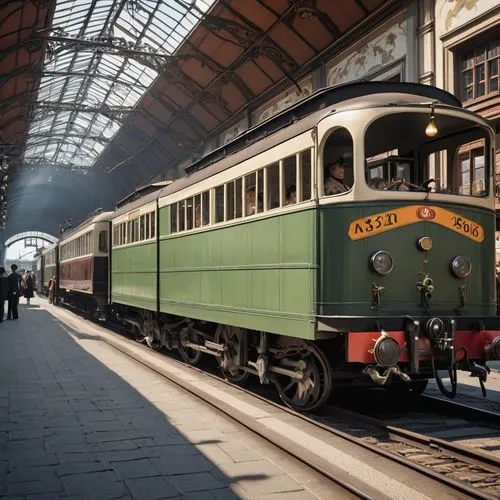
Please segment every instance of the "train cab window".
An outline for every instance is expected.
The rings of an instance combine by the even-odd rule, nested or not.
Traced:
[[[327,139],[324,147],[323,156],[323,169],[324,183],[323,190],[325,196],[335,195],[339,195],[349,191],[354,182],[353,159],[353,143],[352,136],[346,128],[341,127],[334,130]]]
[[[224,186],[219,186],[215,188],[215,223],[224,222]]]
[[[206,191],[202,193],[202,225],[208,225],[210,222],[210,191]]]
[[[279,162],[271,165],[266,168],[267,178],[267,205],[269,209],[279,208],[280,204],[280,183],[279,166]]]
[[[306,201],[311,199],[312,181],[311,183],[312,169],[312,161],[311,163],[312,150],[307,150],[300,153],[300,168],[301,190],[299,201]]]
[[[366,174],[368,185],[374,189],[393,190],[412,192],[432,192],[453,195],[478,197],[487,195],[489,174],[491,159],[488,158],[489,146],[489,136],[486,130],[467,118],[443,114],[436,108],[435,113],[436,132],[428,136],[429,112],[413,112],[393,113],[380,117],[368,127],[365,138]]]
[[[99,242],[98,247],[100,252],[107,252],[108,248],[107,235],[107,231],[104,230],[99,232]]]
[[[295,204],[297,201],[296,195],[297,177],[297,157],[298,156],[294,155],[284,159],[283,164],[284,183],[285,189],[285,196],[284,205],[290,205]]]
[[[398,149],[380,154],[376,156],[367,158],[366,165],[367,165],[366,178],[369,187],[376,190],[399,190],[401,191],[408,190],[406,183],[411,183],[414,166],[414,159],[409,152],[400,157]]]

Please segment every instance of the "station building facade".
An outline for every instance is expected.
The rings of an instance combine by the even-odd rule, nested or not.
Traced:
[[[208,138],[205,147],[205,153],[223,145],[245,130],[265,120],[321,88],[359,80],[376,80],[416,82],[437,86],[454,94],[463,102],[464,107],[480,114],[491,122],[497,132],[496,171],[496,190],[500,194],[500,5],[497,0],[402,0],[391,4],[397,8],[388,9],[388,15],[377,18],[374,26],[373,19],[369,30],[357,25],[346,40],[339,40],[301,74],[293,75],[297,84],[287,80],[233,117],[227,127],[219,133]],[[464,151],[460,159],[463,176],[469,176],[471,184],[480,172],[485,160],[483,148],[472,148],[468,151]],[[497,261],[500,261],[500,231],[497,240]],[[180,166],[178,174],[183,175],[185,165],[191,162],[190,158]],[[500,203],[496,212],[500,215]]]

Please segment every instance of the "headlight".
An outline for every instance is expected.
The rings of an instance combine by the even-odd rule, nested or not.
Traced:
[[[500,336],[498,336],[493,339],[491,346],[491,352],[493,356],[494,359],[499,360],[500,360]]]
[[[464,278],[468,276],[471,272],[471,262],[467,258],[462,256],[458,256],[453,259],[451,263],[451,267],[453,274],[459,278]]]
[[[392,271],[394,264],[392,256],[388,252],[382,251],[378,251],[370,257],[370,265],[373,271],[374,271],[381,275],[387,275]]]
[[[378,364],[384,367],[390,367],[395,365],[398,361],[400,357],[401,353],[401,348],[396,340],[386,334],[382,334],[376,341],[373,353],[375,360]]]
[[[430,237],[425,236],[421,238],[417,241],[417,245],[420,250],[425,251],[429,251],[432,247],[432,240]]]

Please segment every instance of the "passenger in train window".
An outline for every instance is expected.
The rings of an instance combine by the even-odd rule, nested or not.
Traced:
[[[338,194],[348,191],[351,187],[344,183],[345,169],[345,165],[344,161],[341,156],[339,159],[332,163],[326,164],[325,168],[328,176],[325,181],[324,188],[324,192],[326,196]]]
[[[201,226],[202,224],[201,209],[201,205],[197,204],[195,208],[195,228],[197,228]]]
[[[195,208],[194,211],[195,215],[194,216],[194,227],[197,228],[201,226],[202,225],[201,212],[201,195],[199,194],[194,197]]]
[[[246,190],[245,204],[245,215],[252,215],[256,213],[256,196],[255,187],[251,187]]]
[[[285,204],[288,205],[294,204],[297,202],[296,193],[296,187],[295,185],[291,185],[287,188],[286,193],[286,200]]]

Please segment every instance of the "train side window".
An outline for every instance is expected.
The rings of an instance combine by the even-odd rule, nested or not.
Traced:
[[[141,215],[139,221],[139,240],[142,241],[145,239],[145,216],[143,215]]]
[[[210,195],[209,191],[205,191],[202,195],[202,225],[208,225],[210,222]]]
[[[99,236],[99,245],[98,247],[100,252],[107,252],[107,231],[103,230],[104,231],[100,231]]]
[[[148,240],[150,237],[150,215],[151,214],[147,213],[144,216],[144,236],[145,240]]]
[[[215,223],[224,222],[224,185],[215,188]]]
[[[193,217],[194,205],[193,198],[188,198],[186,201],[186,229],[189,230],[193,228]]]
[[[156,234],[155,230],[156,226],[156,221],[155,217],[156,213],[154,211],[150,213],[151,223],[151,238],[155,238]]]
[[[226,220],[231,220],[235,218],[235,192],[234,194],[235,188],[235,181],[226,184]]]
[[[256,208],[257,202],[257,198],[256,191],[257,193],[256,178],[256,173],[252,173],[245,177],[245,216],[253,215],[257,212]]]
[[[257,212],[263,212],[264,208],[264,169],[261,169],[257,171],[257,190],[256,188],[257,196]]]
[[[201,227],[202,223],[201,208],[201,195],[199,194],[194,197],[194,227],[196,228]]]
[[[243,213],[243,180],[242,178],[238,178],[235,182],[235,217],[238,218],[242,217]]]
[[[280,204],[279,175],[279,162],[271,165],[266,168],[267,178],[267,205],[269,209],[279,208]]]
[[[295,204],[297,200],[296,199],[297,172],[297,156],[293,155],[284,159],[283,164],[284,185],[285,191],[285,205]]]
[[[298,201],[306,201],[311,199],[312,182],[311,181],[312,168],[312,164],[311,160],[312,150],[310,149],[300,153],[300,170],[301,190],[300,197]]]
[[[185,207],[186,203],[184,199],[178,203],[179,211],[178,209],[179,219],[179,231],[184,231],[185,227]]]

